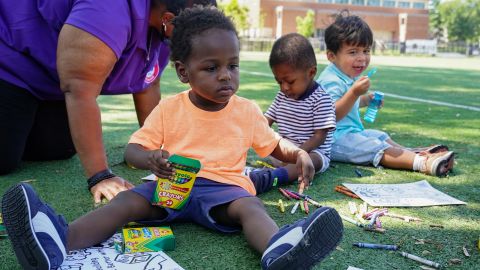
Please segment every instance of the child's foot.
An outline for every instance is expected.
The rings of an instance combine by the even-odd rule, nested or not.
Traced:
[[[17,184],[9,189],[4,195],[2,201],[2,206],[3,220],[13,247],[15,253],[21,266],[25,269],[57,269],[62,263],[66,255],[66,249],[65,245],[68,225],[62,216],[57,216],[52,208],[42,202],[30,185],[26,184]]]
[[[441,152],[432,154],[427,154],[426,157],[424,169],[420,171],[428,175],[436,176],[441,177],[446,176],[449,171],[453,169],[454,163],[454,152],[450,151],[445,152]]]
[[[343,225],[340,217],[335,209],[327,207],[321,207],[308,217],[300,220],[292,224],[280,228],[279,232],[272,237],[266,251],[264,253],[261,261],[262,269],[290,269],[309,269],[324,258],[331,252],[332,252],[339,243],[343,234]]]
[[[432,154],[436,153],[445,152],[449,150],[448,146],[447,146],[440,144],[436,144],[438,145],[427,146],[429,147],[424,147],[410,148],[411,151],[416,153],[420,153],[423,152],[427,154]]]

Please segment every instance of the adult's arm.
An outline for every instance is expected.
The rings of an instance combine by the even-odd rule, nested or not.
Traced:
[[[155,79],[155,81],[150,84],[148,88],[141,92],[133,94],[133,98],[135,106],[138,122],[140,126],[142,126],[146,118],[159,102],[161,97],[160,86],[160,76]]]
[[[67,109],[72,139],[87,177],[90,177],[108,168],[107,158],[102,140],[101,113],[96,100],[106,79],[112,70],[117,59],[113,51],[104,43],[94,36],[76,27],[66,24],[60,32],[57,53],[57,67],[60,80],[60,86],[65,95]],[[100,202],[102,196],[110,200],[119,192],[134,186],[120,177],[116,176],[100,182],[94,186],[90,190],[94,197],[95,202]]]

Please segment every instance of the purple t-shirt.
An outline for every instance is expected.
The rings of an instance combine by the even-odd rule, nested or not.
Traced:
[[[38,98],[46,100],[56,100],[65,98],[59,87],[59,79],[56,67],[56,55],[59,32],[65,23],[81,29],[93,35],[101,40],[112,49],[117,57],[117,61],[111,73],[104,84],[101,93],[105,95],[135,93],[143,90],[160,75],[168,62],[169,50],[168,45],[160,40],[158,32],[152,28],[150,35],[148,24],[150,0],[65,0],[61,1],[43,0],[0,0],[0,79],[26,89]]]

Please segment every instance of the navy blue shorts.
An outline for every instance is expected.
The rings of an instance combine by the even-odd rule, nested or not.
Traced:
[[[160,220],[149,220],[148,223],[167,223],[175,221],[191,221],[212,229],[227,233],[237,232],[241,230],[241,227],[232,227],[219,224],[210,216],[210,211],[213,207],[228,203],[244,197],[253,197],[246,190],[238,186],[231,185],[220,183],[205,178],[197,177],[190,195],[189,200],[182,209],[176,210],[169,208],[165,208],[168,214],[167,218]],[[148,201],[152,199],[157,183],[156,181],[152,181],[137,186],[131,190],[142,196]]]

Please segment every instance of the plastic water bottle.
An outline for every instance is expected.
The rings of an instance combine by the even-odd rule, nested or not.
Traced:
[[[364,116],[364,120],[367,122],[372,123],[374,122],[379,108],[383,99],[384,95],[383,93],[379,91],[376,91],[375,90],[373,99],[371,100],[367,109]]]

